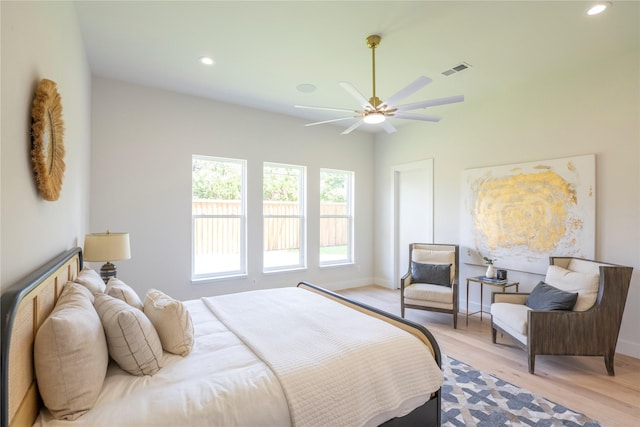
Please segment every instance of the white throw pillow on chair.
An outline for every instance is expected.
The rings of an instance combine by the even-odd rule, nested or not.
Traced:
[[[599,284],[599,274],[593,274],[568,270],[555,265],[550,265],[548,268],[545,282],[557,288],[567,292],[578,293],[578,298],[572,311],[584,311],[592,307],[596,301]]]

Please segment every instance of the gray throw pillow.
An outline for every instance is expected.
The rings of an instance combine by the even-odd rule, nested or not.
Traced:
[[[572,293],[561,290],[541,281],[532,291],[526,301],[525,305],[535,310],[564,310],[569,311],[573,309],[578,297],[578,293]]]
[[[447,286],[451,287],[450,278],[450,274],[451,264],[426,264],[413,261],[412,260],[411,269],[412,282],[421,283],[433,284]]]

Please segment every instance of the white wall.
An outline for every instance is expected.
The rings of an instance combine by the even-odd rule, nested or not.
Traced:
[[[471,99],[457,109],[451,108],[441,122],[434,125],[421,123],[401,128],[396,135],[379,135],[376,144],[376,229],[375,272],[377,283],[388,286],[397,285],[398,279],[392,277],[391,192],[390,171],[393,165],[429,158],[434,158],[434,203],[435,243],[460,243],[461,181],[464,169],[573,156],[596,153],[596,260],[635,267],[618,344],[618,351],[640,358],[640,265],[640,68],[640,55],[637,51],[611,61],[580,69],[551,75],[535,84],[507,88],[491,100],[477,104]],[[461,307],[465,307],[465,277],[483,274],[484,267],[462,264],[461,269]],[[521,291],[530,291],[543,277],[510,271],[509,278],[521,281]],[[470,309],[479,309],[479,289],[471,286]],[[483,305],[486,311],[490,304],[490,295],[485,294]]]
[[[264,288],[295,285],[302,279],[335,289],[372,283],[373,235],[373,190],[374,139],[371,134],[357,133],[342,137],[339,128],[331,126],[303,127],[304,121],[284,116],[104,79],[95,78],[93,83],[92,142],[91,231],[96,232],[107,230],[130,232],[132,259],[116,263],[120,277],[144,296],[148,288],[155,287],[181,299]],[[191,252],[191,159],[193,154],[248,159],[249,270],[247,279],[224,280],[206,284],[190,284]],[[278,162],[306,166],[308,178],[308,270],[295,272],[263,274],[260,269],[262,253],[262,161]],[[319,171],[320,167],[355,171],[356,265],[321,269],[317,267],[318,247]]]
[[[74,6],[68,2],[4,2],[0,3],[1,13],[1,124],[1,230],[0,277],[3,290],[14,282],[59,253],[76,245],[85,233],[88,222],[89,197],[90,117],[90,74],[84,52]],[[30,131],[32,102],[37,85],[43,77],[56,82],[62,101],[65,127],[66,169],[60,200],[53,202],[44,201],[37,193],[30,156],[31,142]]]

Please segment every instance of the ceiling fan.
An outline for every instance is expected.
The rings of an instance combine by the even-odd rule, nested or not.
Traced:
[[[359,118],[356,122],[341,133],[348,134],[363,124],[380,124],[387,133],[394,133],[396,129],[386,118],[393,118],[437,122],[442,118],[437,116],[416,114],[408,111],[464,101],[464,95],[454,96],[400,105],[396,104],[430,83],[431,79],[423,75],[390,97],[383,101],[376,96],[375,73],[375,49],[380,45],[381,35],[371,35],[366,38],[367,46],[372,50],[372,70],[373,92],[372,97],[367,100],[353,85],[347,82],[339,82],[341,86],[358,101],[361,106],[360,110],[313,106],[295,105],[296,108],[310,109],[351,113],[352,115],[345,117],[306,124],[305,126],[311,126]]]

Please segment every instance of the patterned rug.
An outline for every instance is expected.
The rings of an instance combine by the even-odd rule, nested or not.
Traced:
[[[442,387],[442,426],[478,426],[482,427],[497,426],[568,426],[600,427],[599,423],[581,414],[517,387],[496,377],[477,370],[457,360],[443,356],[442,368],[445,376],[445,381]]]

